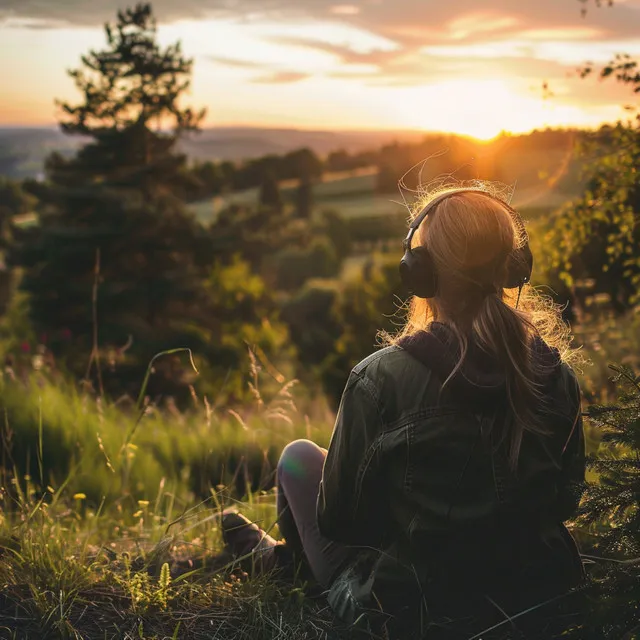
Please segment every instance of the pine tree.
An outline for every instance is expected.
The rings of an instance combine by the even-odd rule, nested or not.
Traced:
[[[80,104],[60,103],[62,131],[70,135],[80,135],[90,140],[71,160],[54,153],[46,162],[48,182],[41,192],[40,225],[33,231],[22,235],[20,248],[12,258],[24,268],[23,288],[30,294],[33,322],[41,332],[46,332],[54,349],[59,336],[71,336],[78,357],[71,365],[77,369],[92,348],[94,321],[91,292],[99,285],[97,309],[101,341],[122,345],[131,334],[143,362],[173,323],[188,319],[203,295],[200,281],[209,265],[206,234],[184,210],[180,197],[187,159],[175,151],[176,142],[184,132],[196,130],[205,113],[178,106],[180,99],[189,86],[192,60],[184,57],[179,44],[162,49],[156,41],[156,26],[150,4],[140,4],[118,13],[116,25],[105,24],[107,48],[83,56],[81,68],[69,72],[82,96]]]
[[[581,637],[616,638],[636,638],[640,632],[640,379],[626,368],[612,367],[616,374],[616,380],[628,388],[617,404],[589,407],[588,414],[591,424],[598,427],[602,435],[600,450],[589,462],[591,470],[597,474],[597,480],[589,484],[579,512],[577,524],[587,528],[594,535],[593,554],[594,563],[590,573],[592,580],[590,594],[592,599],[591,614],[587,630],[581,629]]]

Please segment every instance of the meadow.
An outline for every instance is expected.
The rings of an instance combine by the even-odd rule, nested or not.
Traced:
[[[25,354],[7,363],[0,379],[1,432],[0,533],[0,638],[126,639],[203,638],[325,639],[351,637],[333,617],[324,598],[307,574],[286,581],[275,575],[247,578],[247,560],[238,562],[225,553],[218,519],[223,509],[236,506],[276,537],[274,475],[281,448],[295,438],[308,438],[326,447],[335,415],[319,383],[290,381],[272,375],[272,366],[250,351],[245,380],[247,394],[236,404],[190,389],[190,405],[178,407],[171,396],[148,396],[146,378],[141,379],[139,397],[102,395],[86,381],[78,382],[34,354]],[[314,188],[315,210],[333,209],[346,219],[357,239],[337,278],[310,280],[309,287],[357,282],[368,260],[394,262],[406,224],[407,209],[397,196],[376,193],[377,170],[364,169],[354,172],[327,175]],[[608,365],[613,362],[640,369],[640,314],[613,315],[604,297],[586,294],[574,330],[576,347],[582,345],[587,363],[579,372],[586,405],[614,399],[617,393]],[[556,156],[555,177],[532,172],[517,185],[513,202],[528,220],[535,254],[541,254],[551,213],[578,192],[579,184],[560,180],[563,158]],[[230,205],[255,206],[257,190],[229,194],[219,201],[193,204],[191,209],[203,223],[212,223],[220,209]],[[586,429],[589,453],[599,451],[602,432],[587,420]],[[285,206],[292,206],[297,183],[280,184]],[[548,274],[542,263],[537,270],[542,283]],[[588,542],[587,528],[576,531]],[[178,356],[188,362],[188,353]]]
[[[317,209],[334,209],[347,218],[373,215],[388,216],[402,214],[405,210],[403,205],[393,202],[393,196],[375,194],[375,183],[377,175],[377,167],[372,167],[354,171],[325,174],[313,189],[314,203]],[[230,206],[254,206],[258,202],[259,188],[253,188],[194,203],[189,208],[203,224],[214,222],[221,211]],[[279,184],[280,192],[285,203],[289,204],[293,202],[298,184],[298,180],[284,181]]]
[[[327,409],[310,400],[301,408],[292,397],[293,382],[272,385],[256,359],[247,380],[253,387],[255,403],[223,411],[205,398],[193,397],[193,407],[184,413],[171,408],[115,404],[64,382],[60,377],[43,370],[21,377],[5,370],[0,388],[4,417],[2,432],[2,474],[0,499],[0,638],[148,638],[314,638],[336,627],[321,601],[303,597],[305,580],[285,584],[273,575],[247,581],[239,563],[224,555],[218,518],[223,508],[236,506],[275,535],[274,471],[281,448],[290,440],[305,436],[327,446],[331,423],[318,417]]]

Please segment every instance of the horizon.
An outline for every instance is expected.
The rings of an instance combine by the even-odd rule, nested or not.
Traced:
[[[208,131],[239,129],[248,130],[302,132],[309,133],[334,133],[338,134],[353,133],[375,133],[379,134],[390,133],[399,133],[425,135],[455,135],[461,137],[466,137],[480,141],[484,140],[467,134],[444,130],[433,130],[414,128],[382,128],[378,127],[364,128],[349,127],[341,128],[328,128],[309,126],[264,125],[248,123],[215,124],[211,123],[201,126],[195,131],[184,132],[184,135],[197,135]],[[584,126],[564,125],[536,127],[522,132],[501,131],[491,138],[485,139],[489,141],[503,135],[511,136],[528,135],[537,131],[564,131],[568,132],[593,131],[602,125],[597,124],[592,126]],[[59,123],[54,122],[39,124],[8,124],[0,122],[0,130],[41,130],[58,131],[64,134]],[[65,134],[72,137],[78,134]],[[607,122],[601,124],[607,126]]]
[[[454,6],[428,8],[409,0],[397,0],[392,6],[387,0],[364,0],[347,4],[318,0],[303,10],[292,0],[247,0],[241,9],[218,0],[186,1],[176,8],[169,0],[157,0],[158,39],[162,47],[181,40],[185,55],[194,58],[193,84],[187,103],[208,110],[203,130],[243,128],[329,132],[396,132],[459,135],[486,141],[505,133],[517,135],[548,128],[590,129],[626,118],[621,104],[630,97],[626,89],[613,81],[604,87],[594,78],[580,79],[575,71],[588,60],[603,65],[617,52],[640,53],[640,6],[640,0],[619,0],[610,8],[591,8],[583,18],[579,0],[525,0],[516,7],[506,0],[496,0],[479,9],[471,0],[458,0]],[[80,98],[65,70],[79,67],[81,54],[104,47],[103,21],[114,22],[117,0],[98,0],[85,8],[80,0],[52,0],[45,5],[33,0],[0,0],[0,57],[4,62],[0,75],[5,91],[0,104],[0,129],[56,127],[55,99],[76,103]]]
[[[206,143],[200,136],[217,132],[223,134],[237,130],[238,133],[273,134],[280,133],[284,135],[327,134],[340,138],[346,136],[356,136],[353,142],[359,148],[367,144],[386,144],[396,142],[415,142],[443,136],[452,136],[481,145],[489,145],[502,139],[524,137],[543,132],[553,132],[571,134],[594,131],[601,127],[614,124],[607,122],[592,126],[546,126],[520,132],[500,131],[496,135],[488,137],[476,137],[472,135],[450,131],[390,128],[386,129],[377,128],[361,129],[352,128],[338,129],[326,129],[314,127],[261,126],[254,124],[240,124],[206,125],[194,131],[183,132],[181,139],[197,144],[199,137],[201,142]],[[65,133],[57,123],[38,125],[5,125],[0,122],[0,132],[9,135],[13,132],[48,132],[80,141],[84,137],[78,134]],[[308,141],[286,146],[292,149],[298,146],[312,148],[317,152],[315,143]],[[336,140],[336,146],[329,149],[336,151],[344,147],[351,147],[343,140]],[[220,143],[228,144],[234,137],[220,137]],[[267,150],[266,152],[253,154],[257,157],[273,153]],[[358,136],[362,137],[360,143],[356,142]],[[318,152],[322,156],[329,152]],[[369,135],[373,140],[365,140]]]

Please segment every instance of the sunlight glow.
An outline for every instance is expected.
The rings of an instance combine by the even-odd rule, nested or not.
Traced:
[[[618,53],[622,51],[635,56],[640,55],[640,41],[636,40],[593,42],[563,41],[559,40],[537,41],[528,41],[524,39],[510,39],[489,42],[455,45],[425,46],[419,51],[424,55],[440,58],[459,59],[484,59],[489,60],[509,57],[514,58],[527,58],[539,61],[555,62],[568,65],[581,66],[585,61],[589,60],[595,63],[605,63],[612,59]]]
[[[604,113],[586,113],[576,106],[546,103],[539,98],[518,93],[503,79],[486,79],[482,80],[451,80],[423,87],[405,89],[407,125],[428,130],[450,131],[471,136],[480,140],[489,140],[504,131],[518,133],[548,126],[564,126],[574,123],[581,125],[594,124]],[[424,105],[420,110],[416,105]]]
[[[533,40],[561,40],[565,41],[576,40],[586,40],[597,37],[602,34],[600,29],[585,27],[572,27],[570,28],[561,28],[535,29],[524,31],[519,34],[522,37]]]

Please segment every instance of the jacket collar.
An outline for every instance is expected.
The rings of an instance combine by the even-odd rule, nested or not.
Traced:
[[[458,395],[479,404],[494,404],[497,400],[505,398],[507,393],[506,369],[496,356],[487,352],[474,342],[470,342],[467,354],[462,365],[450,379],[451,374],[457,366],[460,356],[458,344],[454,334],[445,324],[433,322],[428,331],[420,331],[400,339],[398,345],[435,373],[442,383],[449,378],[447,386]],[[539,337],[535,337],[531,345],[534,368],[540,383],[546,388],[559,373],[561,360],[558,350],[550,347]]]

